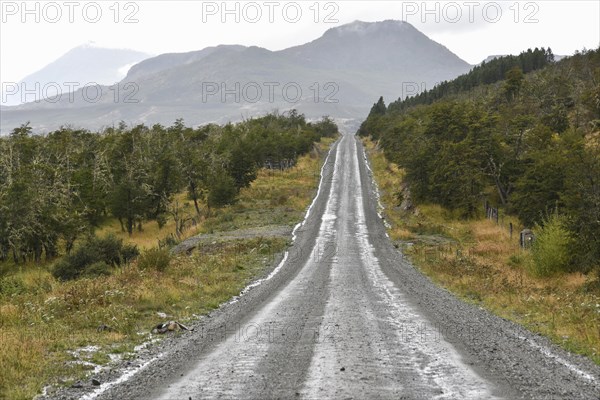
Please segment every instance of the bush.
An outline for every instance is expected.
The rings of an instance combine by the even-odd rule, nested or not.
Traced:
[[[120,265],[121,261],[121,251],[123,247],[122,241],[114,236],[109,234],[109,235],[103,238],[98,238],[94,237],[87,242],[88,247],[95,249],[99,253],[100,257],[106,264],[115,265]]]
[[[574,243],[573,235],[567,227],[567,222],[565,217],[554,213],[544,221],[542,226],[538,225],[534,228],[535,240],[532,247],[532,272],[538,276],[549,276],[568,271],[572,262],[572,247]]]
[[[15,276],[7,276],[0,279],[0,295],[12,296],[13,295],[18,295],[26,293],[27,289],[25,284],[19,277]]]
[[[210,207],[220,207],[235,203],[238,192],[235,181],[230,175],[224,175],[213,182],[209,191],[207,200]]]
[[[129,263],[138,257],[140,253],[139,250],[136,245],[123,245],[123,246],[120,253],[121,253],[121,262],[125,264]]]
[[[169,265],[171,260],[171,256],[168,249],[158,249],[154,248],[144,252],[138,259],[138,267],[143,270],[148,269],[155,269],[159,271],[165,271]]]
[[[87,277],[107,276],[111,274],[111,266],[104,261],[98,261],[86,267],[81,275]]]
[[[61,260],[56,263],[52,272],[57,279],[64,280],[71,280],[79,278],[88,266],[101,260],[102,256],[97,247],[90,241],[88,241],[71,254],[66,256]]]
[[[66,256],[61,260],[55,264],[52,274],[58,279],[63,280],[71,280],[76,279],[82,276],[92,276],[109,275],[111,267],[118,266],[131,261],[139,254],[137,247],[130,245],[123,245],[122,240],[111,235],[104,238],[90,237],[71,254]]]

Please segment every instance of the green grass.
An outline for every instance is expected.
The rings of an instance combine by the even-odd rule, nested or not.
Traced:
[[[140,269],[136,263],[117,269],[111,276],[65,282],[56,281],[49,272],[50,265],[2,265],[9,273],[0,280],[0,399],[30,399],[40,392],[45,385],[68,385],[86,376],[93,367],[73,361],[85,361],[104,366],[110,361],[109,354],[117,354],[127,358],[135,345],[146,341],[152,327],[163,320],[156,313],[165,313],[172,319],[183,321],[208,312],[239,293],[245,286],[272,264],[273,255],[284,251],[288,244],[287,238],[254,238],[220,242],[190,256],[174,256],[164,271],[153,268]],[[317,150],[301,158],[295,168],[282,172],[260,171],[258,179],[241,192],[239,203],[213,212],[196,227],[186,232],[186,237],[201,232],[215,232],[277,224],[294,224],[300,221],[316,190],[320,165],[332,140],[323,140]],[[145,223],[143,231],[130,236],[121,232],[119,224],[110,220],[101,230],[101,234],[114,233],[126,241],[147,249],[156,246],[158,240],[175,228],[169,224],[159,231],[154,222]],[[91,345],[98,346],[98,351],[74,355],[72,351]],[[112,331],[97,331],[101,323],[110,326]]]
[[[385,217],[391,225],[389,234],[399,247],[410,241],[413,246],[404,246],[405,252],[420,270],[442,286],[447,288],[467,301],[481,305],[497,315],[512,320],[548,337],[556,343],[569,350],[589,357],[600,365],[600,283],[598,274],[562,273],[549,277],[541,277],[531,272],[532,255],[530,251],[520,249],[518,241],[519,220],[505,216],[499,225],[491,221],[483,219],[461,220],[447,210],[435,205],[419,205],[415,212],[404,212],[397,207],[396,193],[402,182],[403,172],[386,160],[382,152],[370,140],[365,143],[374,172],[375,178],[381,190],[381,200],[386,208]],[[510,237],[507,225],[512,222],[515,227],[514,235]]]

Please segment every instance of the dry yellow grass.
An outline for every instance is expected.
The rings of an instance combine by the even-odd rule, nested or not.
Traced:
[[[529,274],[527,266],[531,262],[529,252],[521,249],[518,244],[518,228],[511,239],[508,229],[510,221],[516,227],[521,226],[516,219],[506,217],[500,226],[489,220],[461,220],[453,218],[452,214],[436,205],[419,205],[418,216],[402,212],[395,207],[394,191],[402,182],[402,171],[389,167],[387,161],[375,144],[367,140],[365,144],[381,191],[382,201],[386,207],[386,219],[391,223],[390,234],[393,240],[408,240],[416,242],[407,253],[416,266],[438,283],[466,299],[480,304],[496,314],[522,324],[532,330],[547,336],[557,343],[572,351],[588,356],[600,364],[600,284],[595,276],[578,273],[565,274],[550,278],[538,278]],[[431,242],[431,235],[444,237],[450,240],[444,242]]]
[[[109,218],[95,233],[102,237],[111,234],[125,241],[136,245],[142,250],[152,248],[157,246],[159,241],[170,235],[175,235],[175,224],[173,219],[169,218],[164,226],[160,229],[157,223],[153,221],[144,223],[142,232],[135,229],[131,235],[122,230],[118,220],[114,218]],[[196,214],[195,210],[191,201],[187,199],[187,193],[181,193],[175,196],[175,200],[181,204],[182,214],[190,215],[192,216]],[[192,236],[198,233],[198,228],[192,228],[185,231],[182,239]]]

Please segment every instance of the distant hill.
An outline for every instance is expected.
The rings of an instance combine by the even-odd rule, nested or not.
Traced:
[[[222,45],[214,47],[210,47],[197,51],[182,53],[168,53],[149,58],[132,66],[124,80],[127,81],[132,81],[141,77],[153,74],[165,70],[182,65],[190,64],[200,60],[209,55],[217,53],[237,52],[245,50],[246,46],[236,45]]]
[[[34,128],[48,130],[66,124],[94,129],[124,121],[128,123],[164,124],[170,126],[178,117],[193,125],[211,122],[235,121],[275,110],[283,111],[294,108],[312,118],[328,115],[340,120],[359,120],[365,117],[373,100],[382,94],[395,99],[408,88],[423,87],[429,88],[439,81],[451,79],[470,70],[471,66],[442,45],[431,40],[408,23],[399,21],[356,22],[329,29],[319,38],[309,43],[279,51],[272,51],[259,47],[225,46],[210,47],[196,52],[162,55],[144,60],[131,68],[128,75],[116,86],[102,88],[103,97],[93,102],[84,101],[82,92],[77,93],[72,103],[66,97],[55,103],[46,102],[22,105],[3,112],[1,119],[3,132],[29,120]],[[128,93],[135,103],[123,101]]]
[[[131,50],[102,48],[91,45],[82,45],[71,50],[53,62],[36,72],[22,79],[19,83],[19,88],[23,83],[28,90],[35,90],[37,83],[40,88],[40,93],[45,93],[41,89],[48,84],[56,84],[60,85],[64,93],[68,93],[69,86],[64,83],[76,82],[81,86],[93,82],[103,85],[111,85],[122,80],[131,66],[150,56],[147,54]],[[8,95],[6,105],[12,105],[21,104],[21,97],[20,93],[16,95]],[[26,101],[34,101],[33,95],[28,95]]]
[[[488,57],[478,64],[476,65],[480,65],[484,63],[488,63],[493,60],[507,55],[505,54],[501,55],[492,55],[488,56]]]

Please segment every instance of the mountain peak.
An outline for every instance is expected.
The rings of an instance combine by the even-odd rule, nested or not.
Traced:
[[[449,77],[467,71],[470,66],[443,46],[430,39],[407,22],[396,20],[385,20],[376,22],[356,21],[329,29],[319,38],[307,44],[290,48],[282,51],[289,56],[312,65],[333,70],[346,69],[350,66],[356,70],[367,71],[377,68],[380,70],[402,72],[406,77],[421,69],[423,65],[429,65],[435,72],[428,76],[426,81]]]
[[[388,20],[373,22],[369,22],[356,20],[352,22],[332,28],[325,32],[324,36],[335,34],[339,36],[348,35],[355,35],[364,36],[378,32],[398,32],[405,31],[411,28],[416,31],[409,23],[399,20]]]
[[[59,86],[62,93],[69,93],[71,86],[66,84],[76,82],[79,87],[91,84],[110,85],[121,80],[131,65],[149,57],[149,54],[127,49],[107,48],[101,47],[93,42],[88,42],[71,49],[52,62],[41,69],[23,78],[19,83],[19,87],[25,87],[32,90],[37,87],[44,88],[50,84],[54,87]],[[40,100],[43,94],[43,90],[39,89],[28,95],[20,92],[6,97],[2,105],[17,105],[27,101]]]
[[[134,50],[125,48],[105,47],[99,45],[93,41],[89,41],[80,45],[69,50],[61,56],[58,60],[61,58],[73,56],[89,56],[89,54],[108,55],[112,57],[125,55],[128,57],[132,55],[136,55],[138,57],[146,58],[151,55]]]

